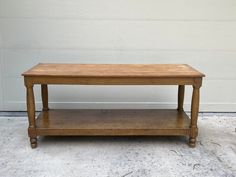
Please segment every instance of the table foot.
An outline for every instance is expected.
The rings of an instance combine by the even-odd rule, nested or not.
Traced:
[[[37,147],[37,138],[30,138],[31,148],[33,149]]]
[[[190,137],[189,140],[189,147],[193,148],[196,147],[196,138],[194,138]]]

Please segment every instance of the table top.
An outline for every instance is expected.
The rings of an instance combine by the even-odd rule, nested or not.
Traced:
[[[27,71],[22,74],[24,76],[32,76],[39,77],[37,76],[58,77],[143,77],[155,77],[159,78],[178,77],[204,77],[205,75],[190,66],[186,64],[78,64],[46,63],[40,63],[31,69]]]

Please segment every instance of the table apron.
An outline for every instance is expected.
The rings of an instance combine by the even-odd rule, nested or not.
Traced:
[[[202,79],[193,77],[188,78],[176,78],[172,77],[164,78],[152,78],[154,77],[147,78],[149,77],[142,78],[134,77],[136,78],[130,77],[42,77],[36,76],[38,77],[30,76],[25,76],[25,85],[44,84],[53,84],[60,85],[58,84],[67,85],[193,85],[200,80]]]

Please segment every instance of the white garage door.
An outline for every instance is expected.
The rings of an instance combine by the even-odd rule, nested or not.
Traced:
[[[25,90],[21,73],[32,66],[40,62],[93,63],[188,63],[206,74],[203,84],[201,98],[201,111],[236,111],[236,30],[236,0],[230,0],[111,0],[39,0],[0,0],[0,110],[25,110]],[[176,107],[176,101],[177,87],[139,86],[50,86],[50,106],[54,108],[124,108],[153,108]],[[186,92],[185,109],[189,109],[191,93],[190,86]],[[39,87],[35,87],[37,104],[38,109],[40,109],[40,92]]]

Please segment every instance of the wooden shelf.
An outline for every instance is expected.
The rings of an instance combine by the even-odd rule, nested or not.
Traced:
[[[147,110],[128,110],[126,109],[122,110],[120,109],[106,110],[82,109],[80,110],[52,110],[46,111],[42,111],[36,120],[36,131],[38,135],[46,135],[61,136],[66,135],[70,136],[74,135],[91,136],[115,136],[126,136],[133,135],[131,136],[146,135],[189,135],[190,127],[190,120],[184,111],[170,110],[153,110],[155,109]]]

